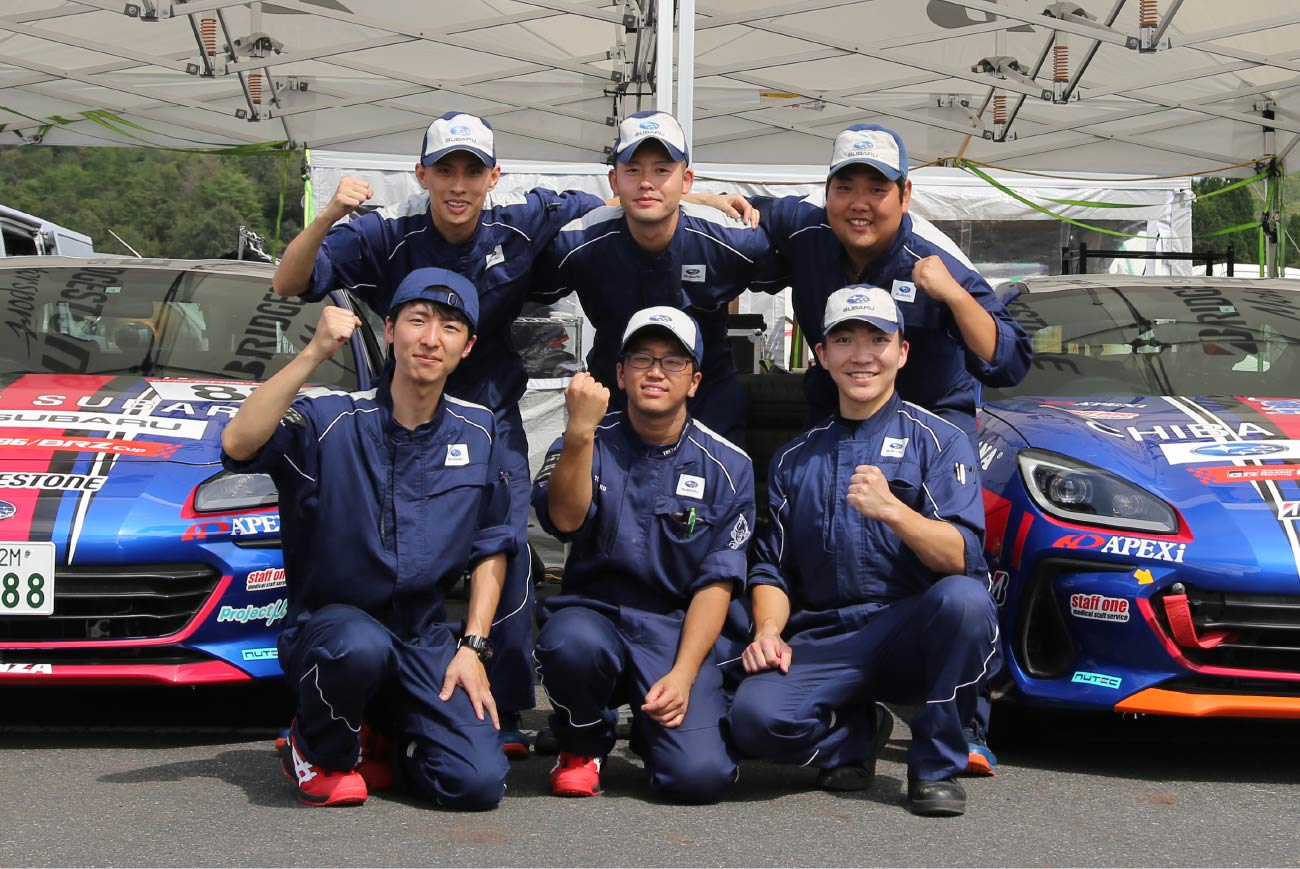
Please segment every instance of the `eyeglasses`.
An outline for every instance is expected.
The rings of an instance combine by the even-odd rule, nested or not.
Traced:
[[[624,355],[623,360],[626,365],[632,368],[642,370],[651,369],[657,362],[664,372],[673,374],[685,372],[693,362],[689,357],[678,355],[669,355],[657,357],[645,352],[638,352]]]

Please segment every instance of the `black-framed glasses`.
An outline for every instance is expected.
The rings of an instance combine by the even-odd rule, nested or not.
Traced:
[[[642,370],[651,369],[657,362],[664,372],[674,374],[681,373],[687,370],[693,362],[689,357],[673,354],[657,357],[645,352],[636,352],[623,355],[624,364],[635,369]]]

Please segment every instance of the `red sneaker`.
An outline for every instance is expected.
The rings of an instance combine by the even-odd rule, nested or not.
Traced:
[[[567,752],[560,752],[555,765],[550,773],[551,793],[556,796],[569,797],[587,797],[601,794],[600,779],[601,759],[583,756]]]
[[[300,754],[294,740],[290,738],[281,753],[282,766],[286,774],[297,783],[297,798],[304,804],[316,806],[349,806],[364,803],[368,796],[367,784],[361,774],[354,770],[345,771],[329,770],[310,763]]]
[[[360,758],[354,770],[363,777],[368,791],[374,792],[392,789],[395,784],[393,761],[394,745],[388,736],[373,729],[363,721],[360,733]]]

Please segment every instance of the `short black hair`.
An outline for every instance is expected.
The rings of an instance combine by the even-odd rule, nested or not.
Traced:
[[[389,310],[385,318],[387,320],[396,323],[402,311],[413,305],[420,304],[428,306],[439,318],[462,323],[466,326],[471,336],[475,335],[475,328],[463,311],[447,304],[424,298],[416,298],[403,303]]]

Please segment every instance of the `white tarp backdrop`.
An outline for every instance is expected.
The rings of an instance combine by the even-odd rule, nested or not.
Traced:
[[[455,108],[483,114],[496,126],[502,153],[523,159],[598,163],[609,141],[611,121],[640,108],[665,107],[668,97],[674,35],[680,76],[677,109],[692,124],[696,160],[713,163],[819,165],[835,132],[854,121],[880,121],[903,132],[915,165],[964,158],[1004,167],[1063,173],[1210,174],[1275,155],[1284,158],[1300,138],[1300,5],[1293,0],[1082,0],[1076,3],[1018,0],[460,0],[454,3],[423,0],[5,0],[0,15],[0,141],[211,148],[288,142],[291,146],[405,155],[428,117]],[[676,31],[656,26],[661,13],[669,25],[675,8],[684,10]]]

